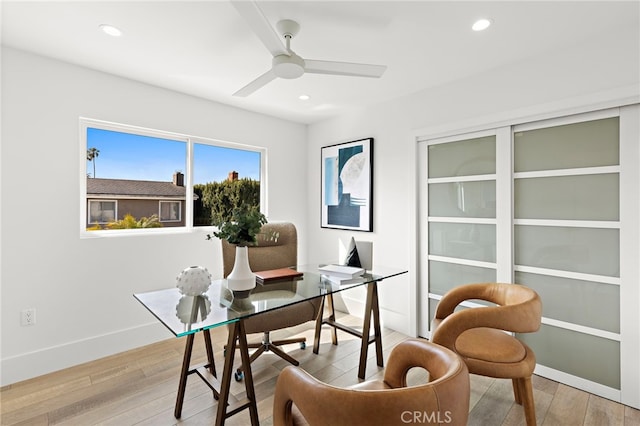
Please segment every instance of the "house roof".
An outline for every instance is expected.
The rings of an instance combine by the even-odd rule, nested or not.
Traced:
[[[135,180],[94,178],[87,178],[87,196],[103,196],[108,195],[116,197],[119,196],[137,196],[145,198],[152,197],[156,198],[161,197],[174,198],[179,197],[184,198],[186,193],[185,187],[176,185],[171,182]]]

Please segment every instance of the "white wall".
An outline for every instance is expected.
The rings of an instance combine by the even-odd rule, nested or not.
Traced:
[[[269,220],[292,220],[300,230],[301,260],[305,260],[306,196],[306,164],[290,160],[306,158],[306,126],[245,111],[11,49],[2,49],[2,141],[1,175],[2,214],[1,329],[2,385],[173,336],[132,297],[133,293],[173,286],[176,274],[189,265],[200,264],[221,275],[219,244],[205,240],[203,232],[132,237],[84,239],[79,238],[79,157],[81,152],[78,120],[80,116],[264,147],[268,148]],[[26,308],[37,309],[37,325],[20,327],[20,311]]]
[[[638,27],[601,35],[587,43],[554,52],[547,52],[544,56],[506,66],[443,86],[437,87],[310,126],[308,131],[309,191],[309,240],[316,243],[309,247],[309,258],[326,258],[330,256],[338,238],[346,238],[348,231],[321,230],[319,226],[320,199],[315,195],[319,186],[320,148],[326,145],[374,136],[374,233],[359,236],[374,242],[374,263],[409,269],[410,274],[381,283],[379,287],[382,322],[386,326],[410,334],[416,334],[416,309],[418,266],[417,258],[418,246],[416,218],[416,136],[425,134],[460,133],[471,128],[491,127],[494,123],[521,117],[561,114],[570,110],[612,105],[620,99],[640,102],[640,37]],[[348,305],[362,300],[362,295],[349,295],[345,291],[344,296]]]

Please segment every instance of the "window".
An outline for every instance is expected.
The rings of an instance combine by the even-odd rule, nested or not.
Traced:
[[[209,226],[212,221],[227,213],[235,204],[241,202],[253,205],[260,205],[261,193],[260,177],[261,173],[261,153],[252,150],[242,149],[199,143],[194,143],[193,147],[194,159],[193,171],[194,181],[194,195],[197,199],[194,204],[193,226]]]
[[[116,215],[117,201],[89,201],[89,207],[88,224],[104,224],[115,220]]]
[[[160,201],[160,222],[177,221],[181,221],[181,203],[178,201]]]
[[[209,226],[215,216],[238,200],[260,206],[265,189],[259,183],[264,180],[264,149],[172,133],[86,119],[81,119],[81,149],[84,165],[82,169],[81,186],[82,190],[81,233],[87,235],[86,230],[94,234],[132,228],[177,228],[191,229],[195,226]]]

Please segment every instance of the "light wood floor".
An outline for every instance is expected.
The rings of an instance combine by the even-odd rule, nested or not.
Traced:
[[[214,424],[216,404],[208,387],[196,375],[189,377],[182,418],[177,421],[173,416],[184,339],[171,339],[5,387],[0,391],[1,417],[2,425],[201,425]],[[533,381],[538,425],[608,425],[623,426],[640,425],[640,411],[540,377],[535,376]],[[324,331],[319,355],[312,354],[313,323],[278,332],[280,338],[290,335],[305,335],[310,343],[304,351],[296,345],[287,346],[287,351],[300,361],[303,368],[321,380],[340,387],[357,383],[357,368],[359,352],[359,340],[339,331],[339,346],[331,346],[329,330]],[[510,381],[492,379],[471,375],[471,407],[469,425],[505,426],[524,424],[522,408],[514,403]],[[252,364],[261,424],[270,426],[275,382],[279,371],[288,364],[268,352]],[[222,347],[226,339],[226,327],[212,330],[217,371],[223,367]],[[396,344],[408,337],[390,330],[382,330],[385,358]],[[378,377],[383,370],[376,366],[374,350],[371,346],[366,378]],[[227,420],[230,425],[249,425],[247,410]],[[197,337],[193,362],[203,362],[205,357],[201,339]],[[345,315],[340,322],[358,326],[360,319]],[[242,383],[233,383],[232,393],[243,393]]]

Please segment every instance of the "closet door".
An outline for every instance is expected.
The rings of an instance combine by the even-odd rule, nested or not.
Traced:
[[[462,283],[496,281],[496,132],[485,132],[462,138],[441,139],[424,142],[422,148],[426,185],[422,184],[425,196],[422,200],[422,218],[426,218],[423,228],[427,243],[421,253],[421,283],[428,283],[428,288],[423,285],[421,295],[428,291],[428,297],[421,297],[419,335],[429,336],[429,322],[442,295],[450,289]]]
[[[532,347],[537,357],[537,374],[640,409],[640,228],[640,104],[613,109],[501,128],[482,133],[419,141],[420,240],[419,335],[429,338],[429,322],[442,295],[452,287],[469,282],[514,282],[532,287],[540,294],[543,304],[542,326],[538,332],[516,336]]]
[[[517,336],[534,349],[538,364],[537,373],[616,400],[620,398],[621,380],[620,288],[621,284],[620,221],[620,121],[615,112],[610,112],[516,126],[513,135],[514,247],[514,281],[537,290],[543,301],[543,323],[539,332]]]

